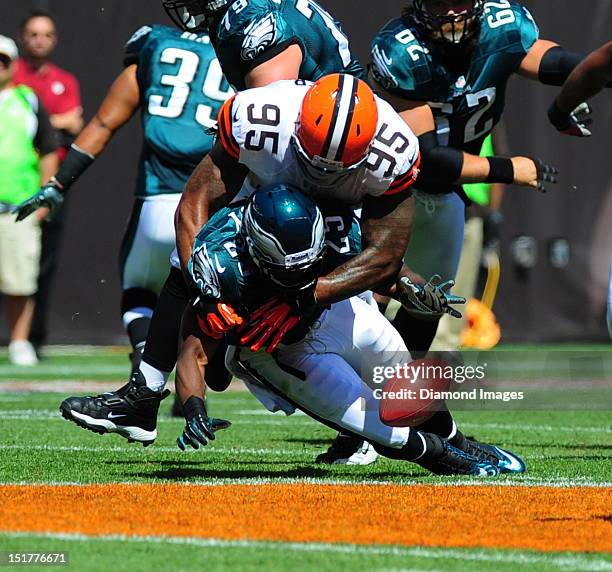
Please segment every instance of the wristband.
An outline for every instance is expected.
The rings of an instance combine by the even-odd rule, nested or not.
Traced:
[[[73,144],[61,166],[54,178],[60,186],[60,190],[63,192],[67,191],[70,187],[83,173],[93,162],[96,157],[80,149]]]
[[[514,168],[511,159],[499,157],[487,157],[490,169],[486,181],[488,183],[497,183],[512,184],[514,181]]]

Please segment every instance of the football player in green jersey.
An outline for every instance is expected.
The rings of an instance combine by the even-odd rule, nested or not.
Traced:
[[[136,31],[125,46],[124,69],[115,80],[95,115],[76,140],[57,174],[38,194],[18,208],[18,217],[24,217],[39,205],[54,206],[62,202],[63,196],[105,148],[114,135],[139,111],[143,134],[133,211],[123,240],[120,257],[122,294],[121,315],[133,348],[132,367],[136,374],[159,295],[164,301],[162,306],[169,309],[159,317],[166,325],[164,345],[169,337],[178,338],[180,317],[188,300],[163,285],[182,279],[180,272],[170,272],[170,255],[175,245],[174,214],[183,188],[193,169],[212,147],[214,137],[206,130],[214,125],[221,105],[234,92],[225,79],[207,34],[187,34],[166,26],[143,26]],[[120,430],[121,423],[99,418],[101,410],[91,408],[84,414],[85,404],[98,398],[72,398],[61,410],[66,417],[93,430]],[[149,404],[162,396],[161,387],[146,387],[136,384],[133,388]],[[142,426],[140,434],[146,443],[154,439],[154,422]],[[144,360],[141,369],[153,368]],[[122,421],[129,424],[129,418],[124,415]],[[170,350],[171,359],[175,359],[175,351]]]
[[[553,42],[540,39],[537,25],[526,8],[511,0],[415,0],[406,7],[401,15],[384,26],[372,42],[372,77],[383,93],[419,137],[423,160],[423,169],[416,188],[417,212],[415,227],[404,261],[417,272],[426,275],[433,259],[445,279],[452,279],[456,273],[463,233],[464,206],[459,198],[459,183],[482,182],[514,183],[542,190],[546,182],[555,182],[555,170],[536,159],[525,157],[477,157],[482,142],[498,122],[503,112],[507,81],[515,73],[551,85],[561,85],[581,58],[563,49]],[[411,350],[426,351],[435,335],[437,321],[430,322],[429,327],[417,326],[417,320],[401,307],[394,322]],[[448,431],[452,430],[448,415]]]
[[[370,291],[324,306],[314,306],[298,314],[285,300],[291,300],[296,291],[312,288],[317,278],[361,251],[359,222],[352,209],[336,201],[320,206],[296,187],[282,183],[262,186],[245,199],[215,214],[197,236],[188,265],[188,272],[199,296],[196,312],[186,311],[184,334],[199,343],[183,344],[177,367],[177,389],[184,403],[186,422],[185,428],[177,443],[181,449],[192,447],[198,449],[212,439],[219,423],[209,418],[203,400],[203,381],[201,367],[215,341],[210,335],[209,322],[204,318],[208,312],[236,317],[234,310],[247,318],[246,327],[226,329],[229,344],[226,361],[232,373],[244,381],[259,400],[271,411],[281,410],[290,415],[298,408],[321,423],[372,443],[379,452],[394,459],[413,461],[437,474],[459,474],[491,477],[501,473],[521,473],[526,469],[523,461],[511,452],[487,445],[467,452],[436,435],[416,432],[407,427],[390,427],[378,412],[380,405],[376,390],[362,379],[360,363],[364,354],[375,355],[378,363],[390,364],[409,355],[399,335],[378,310]],[[270,325],[285,313],[289,317],[284,333],[275,331]],[[271,295],[278,295],[280,304],[265,304]]]
[[[186,31],[208,31],[226,76],[232,85],[239,91],[249,88],[263,86],[281,79],[304,79],[314,81],[329,73],[348,73],[365,80],[365,71],[359,62],[351,53],[348,41],[339,24],[320,6],[312,0],[162,0],[165,9],[177,26]]]

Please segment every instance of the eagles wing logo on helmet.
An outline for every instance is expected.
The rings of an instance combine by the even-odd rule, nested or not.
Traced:
[[[241,58],[246,61],[253,60],[268,47],[272,45],[276,41],[277,35],[277,23],[274,14],[271,13],[263,18],[250,24],[245,30],[245,37],[242,45]]]
[[[218,277],[208,255],[206,244],[202,244],[199,248],[196,249],[192,256],[191,263],[191,275],[198,289],[203,295],[217,299],[221,298],[221,292]]]
[[[400,85],[397,80],[390,70],[388,66],[392,64],[392,58],[387,57],[384,50],[379,49],[378,45],[375,45],[372,52],[373,63],[372,68],[372,74],[375,80],[381,85],[387,89],[392,89],[396,88]]]

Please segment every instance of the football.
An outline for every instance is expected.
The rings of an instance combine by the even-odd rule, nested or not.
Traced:
[[[444,406],[444,399],[440,397],[441,392],[448,391],[452,380],[452,368],[447,362],[441,359],[424,359],[415,360],[400,368],[396,368],[396,374],[386,382],[380,394],[379,413],[381,421],[387,425],[395,427],[414,427],[424,422]]]

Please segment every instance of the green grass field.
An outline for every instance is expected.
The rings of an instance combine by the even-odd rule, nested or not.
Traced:
[[[68,382],[83,380],[108,380],[108,389],[115,389],[128,371],[124,349],[80,352],[58,352],[31,370],[9,366],[4,355],[0,355],[0,484],[176,483],[215,484],[290,482],[436,484],[443,486],[457,483],[457,479],[431,477],[417,466],[383,459],[368,467],[323,467],[313,463],[314,457],[326,447],[334,433],[301,414],[288,418],[268,413],[246,391],[209,395],[210,414],[233,421],[231,429],[218,433],[218,439],[204,450],[181,453],[174,443],[184,424],[168,415],[172,397],[163,402],[156,444],[147,448],[128,443],[116,435],[98,436],[60,418],[57,406],[66,395],[89,393],[72,389]],[[70,568],[81,570],[228,570],[343,569],[358,570],[612,570],[612,558],[603,554],[575,553],[546,553],[510,550],[434,548],[267,542],[168,537],[100,537],[0,532],[0,551],[69,551]],[[496,484],[542,486],[612,486],[612,426],[609,411],[459,412],[456,418],[466,434],[513,449],[525,458],[529,469],[525,475],[498,478]],[[35,380],[44,391],[26,392],[18,384]]]

